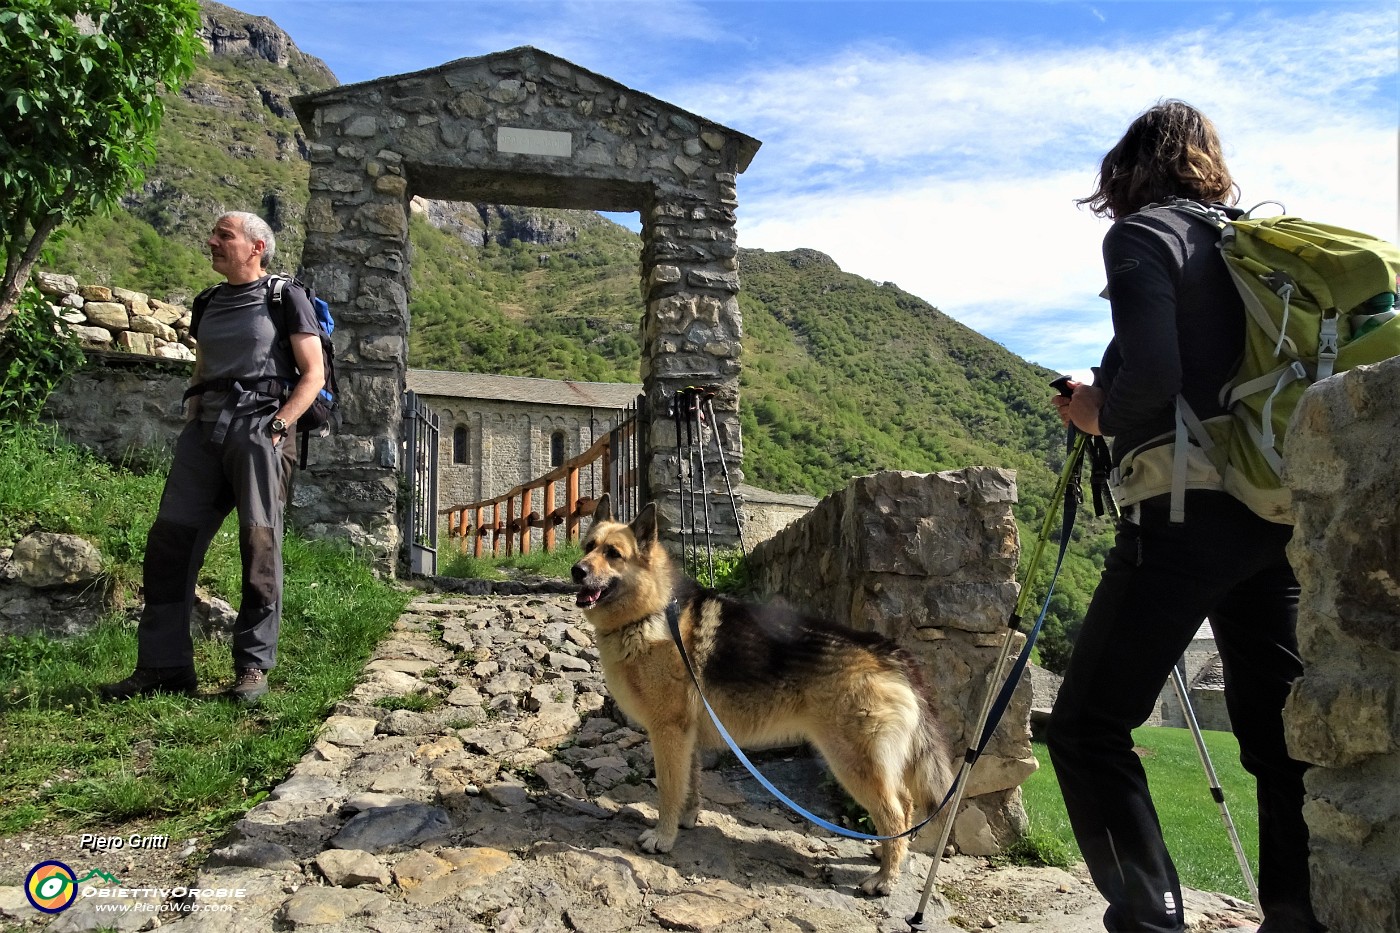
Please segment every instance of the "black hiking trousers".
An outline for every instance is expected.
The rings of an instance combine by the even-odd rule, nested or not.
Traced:
[[[268,429],[277,405],[275,401],[254,413],[234,416],[221,443],[212,442],[216,421],[191,421],[179,437],[155,522],[149,532],[143,571],[146,602],[138,627],[138,667],[192,666],[193,646],[190,628],[197,578],[211,541],[229,512],[237,508],[242,572],[241,602],[231,639],[234,669],[275,667],[283,582],[282,545],[284,507],[288,499],[295,460],[295,446],[289,434],[275,447]]]
[[[1323,930],[1313,914],[1309,890],[1307,829],[1302,816],[1304,765],[1288,756],[1281,713],[1292,681],[1302,673],[1295,635],[1299,589],[1284,552],[1293,528],[1265,521],[1225,492],[1188,491],[1184,524],[1169,525],[1166,495],[1143,502],[1136,522],[1122,521],[1076,644],[1048,726],[1047,744],[1077,840],[1098,889],[1110,904],[1103,921],[1111,933],[1176,933],[1185,929],[1179,878],[1167,849],[1131,731],[1149,718],[1164,683],[1204,619],[1209,618],[1223,663],[1226,703],[1244,766],[1257,780],[1260,861],[1258,883],[1264,920],[1259,933],[1304,933]],[[1200,806],[1214,811],[1203,772]]]

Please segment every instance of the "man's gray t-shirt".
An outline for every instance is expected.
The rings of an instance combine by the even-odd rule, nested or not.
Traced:
[[[271,276],[264,276],[250,283],[235,285],[226,283],[215,290],[200,319],[197,335],[202,380],[235,379],[246,387],[267,379],[280,379],[290,386],[297,380],[298,372],[289,341],[280,341],[269,298]],[[283,310],[289,325],[289,333],[318,333],[319,329],[314,310],[304,291],[287,283],[282,292]],[[201,420],[215,421],[228,398],[225,391],[209,391],[204,394],[201,409]]]

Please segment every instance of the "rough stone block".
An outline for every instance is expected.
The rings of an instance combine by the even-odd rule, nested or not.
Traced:
[[[132,352],[147,355],[153,355],[155,348],[154,339],[151,335],[128,330],[117,334],[116,343],[120,346]]]
[[[125,305],[108,300],[88,299],[84,306],[83,311],[90,324],[107,328],[114,331],[123,331],[129,328],[130,324],[129,314]]]

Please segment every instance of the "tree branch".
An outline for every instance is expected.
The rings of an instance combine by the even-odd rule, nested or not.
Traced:
[[[35,229],[24,252],[17,263],[12,264],[13,257],[8,257],[5,278],[0,289],[0,334],[4,331],[14,311],[23,288],[27,282],[31,271],[37,260],[45,242],[62,221],[63,215],[59,213],[51,213],[45,217]]]

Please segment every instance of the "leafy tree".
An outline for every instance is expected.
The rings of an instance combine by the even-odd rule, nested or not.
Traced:
[[[46,240],[61,224],[107,208],[142,180],[155,155],[152,141],[163,114],[162,92],[179,84],[192,73],[197,52],[203,49],[198,35],[199,9],[196,0],[0,0],[0,172],[0,251],[6,263],[0,285],[0,329],[13,314],[23,286]]]

